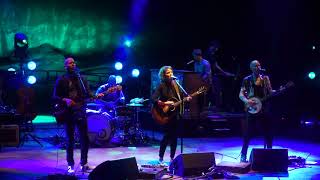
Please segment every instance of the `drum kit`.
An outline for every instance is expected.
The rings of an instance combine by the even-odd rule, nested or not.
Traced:
[[[112,141],[114,143],[122,145],[142,144],[146,144],[146,138],[142,130],[138,115],[141,107],[143,107],[143,104],[133,103],[128,104],[124,106],[115,106],[111,107],[106,105],[100,101],[95,101],[93,102],[87,103],[86,111],[88,124],[88,131],[90,143],[94,145],[101,146],[108,144]]]

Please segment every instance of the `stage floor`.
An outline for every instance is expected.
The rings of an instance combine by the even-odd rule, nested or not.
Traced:
[[[62,174],[66,173],[67,164],[65,158],[65,150],[53,144],[50,140],[57,132],[60,133],[61,129],[59,130],[50,128],[36,127],[35,135],[39,136],[44,147],[39,146],[35,141],[28,141],[21,147],[3,147],[0,153],[0,179],[41,179],[51,174]],[[279,177],[275,174],[262,174],[251,172],[247,174],[235,174],[242,179],[308,179],[320,179],[320,149],[319,142],[317,143],[306,140],[299,140],[282,137],[275,137],[274,144],[274,148],[287,148],[289,151],[289,156],[299,156],[303,158],[307,158],[307,166],[300,168],[289,168],[288,177]],[[183,138],[183,153],[210,152],[215,152],[216,164],[222,161],[239,162],[239,154],[241,149],[242,141],[241,137],[212,137],[208,138]],[[139,165],[153,164],[154,165],[158,163],[158,151],[159,147],[158,142],[154,141],[144,146],[136,146],[132,145],[129,147],[119,147],[89,148],[89,165],[96,166],[105,161],[131,157],[135,157]],[[80,173],[80,167],[79,163],[80,151],[75,149],[76,175],[78,179],[87,179],[87,174]],[[253,139],[250,143],[248,154],[248,158],[252,148],[263,148],[263,139],[258,137]],[[155,140],[160,139],[162,133],[155,133],[144,131]],[[168,146],[164,159],[166,163],[169,163],[169,148]],[[181,153],[180,139],[176,155]]]

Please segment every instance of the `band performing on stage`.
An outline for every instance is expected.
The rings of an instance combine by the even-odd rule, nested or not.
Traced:
[[[55,116],[58,123],[64,125],[67,139],[66,157],[68,164],[68,173],[74,173],[74,161],[73,152],[75,141],[75,134],[80,139],[81,155],[80,160],[81,168],[84,172],[94,169],[88,165],[88,152],[90,144],[100,145],[109,141],[120,126],[114,126],[115,122],[119,122],[123,116],[136,115],[133,129],[139,128],[138,112],[130,112],[129,107],[141,107],[145,101],[133,102],[139,98],[132,99],[130,104],[126,104],[122,85],[116,82],[116,75],[109,76],[106,84],[100,85],[96,91],[95,95],[91,92],[88,82],[80,73],[73,58],[67,57],[64,64],[67,73],[57,79],[54,91],[53,98],[55,102]],[[194,49],[192,53],[194,60],[194,70],[198,75],[203,86],[193,93],[189,95],[184,88],[180,85],[179,80],[174,74],[174,69],[170,66],[165,66],[161,67],[158,73],[158,84],[153,91],[151,99],[152,105],[151,113],[152,117],[164,133],[159,145],[159,164],[164,165],[164,156],[167,145],[170,145],[170,162],[174,161],[177,145],[177,141],[179,134],[180,125],[183,120],[186,104],[199,95],[198,107],[202,112],[215,105],[219,106],[219,100],[214,98],[220,98],[213,89],[215,85],[213,81],[212,63],[214,64],[215,69],[219,69],[227,75],[233,77],[233,74],[223,71],[216,61],[211,62],[202,58],[202,49]],[[240,90],[239,98],[243,101],[245,106],[246,116],[242,121],[243,146],[242,146],[240,162],[247,162],[247,152],[250,138],[253,136],[255,124],[260,124],[262,128],[265,139],[265,148],[272,148],[272,141],[273,137],[272,128],[273,124],[269,109],[271,103],[262,101],[266,97],[272,95],[273,92],[269,78],[263,71],[258,60],[254,60],[249,64],[252,74],[244,78]],[[126,136],[128,135],[130,126],[126,128],[121,124]],[[210,51],[211,58],[215,55],[211,46]],[[78,136],[75,132],[75,126],[78,130]]]

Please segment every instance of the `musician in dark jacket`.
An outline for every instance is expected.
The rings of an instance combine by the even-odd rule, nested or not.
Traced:
[[[77,126],[80,136],[81,153],[81,157],[80,162],[82,171],[86,171],[92,169],[87,163],[89,145],[88,128],[86,116],[86,109],[85,99],[92,97],[94,97],[90,90],[87,82],[79,73],[76,67],[75,59],[69,57],[64,60],[64,66],[67,72],[63,75],[57,79],[54,90],[53,97],[54,101],[58,104],[63,105],[68,113],[65,114],[65,120],[64,124],[67,140],[66,157],[68,165],[68,173],[74,173],[74,163],[73,153],[75,141],[74,135],[75,133],[75,127]],[[103,94],[99,94],[98,96],[103,96]]]
[[[158,76],[161,81],[159,85],[156,89],[152,96],[153,104],[160,109],[166,106],[171,106],[177,101],[182,99],[183,95],[182,91],[177,84],[173,77],[173,70],[171,66],[164,66],[160,68]],[[167,145],[170,144],[170,155],[171,161],[173,160],[175,155],[177,144],[177,136],[178,122],[183,112],[183,108],[181,104],[180,106],[176,107],[175,111],[167,113],[167,116],[170,117],[169,122],[163,125],[164,134],[162,139],[160,143],[159,156],[159,163],[163,163],[164,154],[166,149]],[[191,100],[191,96],[187,96],[187,101]]]
[[[272,148],[272,142],[273,138],[272,131],[272,118],[270,118],[270,103],[262,102],[262,108],[260,112],[255,112],[253,108],[249,108],[258,104],[253,98],[257,98],[260,100],[272,94],[273,91],[271,85],[270,81],[268,76],[263,74],[259,61],[254,60],[250,63],[250,67],[252,74],[244,78],[242,84],[241,89],[239,94],[239,98],[244,102],[246,109],[246,119],[243,119],[242,123],[243,139],[243,144],[241,152],[241,162],[245,162],[250,139],[252,137],[255,126],[258,122],[262,128],[262,132],[264,136],[264,142],[265,140],[264,148]],[[254,111],[250,113],[251,109]]]

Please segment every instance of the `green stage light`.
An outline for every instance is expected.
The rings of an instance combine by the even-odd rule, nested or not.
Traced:
[[[309,72],[308,76],[310,80],[311,79],[314,79],[316,76],[315,72]]]

